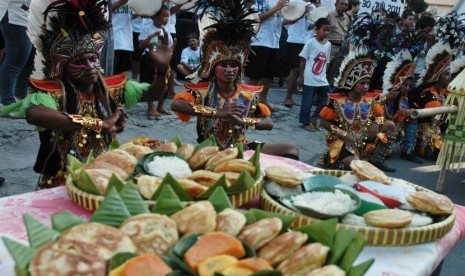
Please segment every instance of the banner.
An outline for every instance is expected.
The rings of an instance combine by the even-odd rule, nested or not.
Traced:
[[[358,13],[361,14],[359,13],[367,12],[371,14],[373,11],[378,10],[384,9],[387,13],[394,12],[398,13],[400,16],[404,10],[405,0],[387,0],[383,1],[377,0],[361,0],[360,9]]]

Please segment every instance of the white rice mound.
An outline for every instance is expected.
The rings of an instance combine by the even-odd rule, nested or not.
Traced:
[[[347,173],[339,177],[343,184],[350,185],[355,185],[353,184],[361,181],[363,181],[362,180],[358,178],[355,174],[351,173]]]
[[[297,195],[302,194],[303,191],[301,185],[299,185],[296,187],[292,188],[283,186],[278,184],[274,182],[268,182],[266,185],[266,189],[268,193],[274,196],[279,197],[283,197],[289,195],[294,196],[292,195]]]
[[[183,178],[188,176],[192,174],[192,171],[186,161],[180,158],[173,156],[155,156],[151,162],[147,163],[147,167],[149,171],[152,175],[157,176],[162,178],[166,176],[167,173],[169,173],[175,178]]]
[[[360,216],[353,214],[346,214],[348,215],[344,216],[341,222],[343,224],[355,225],[356,226],[366,227],[368,226],[365,221],[365,219],[361,216]]]
[[[324,214],[338,216],[351,211],[356,208],[356,200],[351,199],[349,195],[344,193],[339,190],[335,190],[335,192],[310,192],[295,196],[292,197],[292,201],[295,206],[304,207],[309,208]]]

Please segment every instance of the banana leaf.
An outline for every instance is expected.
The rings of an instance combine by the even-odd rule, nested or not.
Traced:
[[[88,222],[98,222],[109,226],[118,227],[123,221],[131,216],[129,212],[122,199],[116,190],[117,189],[111,189],[100,206],[94,213]]]
[[[353,229],[343,229],[336,232],[334,242],[330,252],[330,255],[327,264],[338,264],[341,259],[349,246],[357,235],[356,231]]]
[[[103,195],[100,191],[96,186],[90,177],[84,169],[83,169],[76,175],[77,177],[75,183],[79,189],[85,192],[96,195]]]
[[[261,144],[259,144],[256,149],[253,155],[249,160],[250,162],[256,166],[259,164],[260,160]]]
[[[280,219],[282,222],[282,228],[281,232],[285,232],[290,226],[294,220],[295,218],[294,216],[277,213],[262,210],[253,208],[248,211],[245,214],[247,220],[246,225],[248,225],[256,222],[262,219],[267,218],[271,218],[275,217]]]
[[[349,272],[348,275],[349,276],[363,276],[367,272],[374,262],[375,260],[376,259],[372,258],[358,265],[352,267]]]
[[[162,182],[153,195],[151,199],[155,201],[159,199],[162,188],[166,185],[172,186],[171,187],[181,201],[193,201],[193,199],[181,185],[172,175],[168,173],[164,178]]]
[[[352,265],[362,250],[366,242],[363,236],[359,234],[358,234],[349,246],[344,255],[341,261],[339,262],[338,266],[342,269],[347,273],[348,273],[351,268]]]
[[[115,174],[112,174],[108,182],[108,186],[107,186],[104,194],[107,195],[109,191],[113,188],[114,188],[119,192],[122,190],[125,185],[123,181]]]
[[[214,135],[211,135],[205,140],[195,146],[195,151],[193,152],[197,151],[202,148],[209,146],[217,146],[215,139],[213,136]]]
[[[243,170],[240,174],[237,180],[230,186],[226,188],[226,191],[228,195],[237,194],[247,190],[253,188],[254,185],[256,181],[248,172]]]
[[[171,186],[167,185],[165,185],[161,190],[159,198],[160,199],[156,201],[155,205],[152,210],[152,213],[156,213],[168,215],[169,216],[183,209],[184,208],[182,203],[179,198],[174,191]]]
[[[58,232],[62,232],[75,226],[84,223],[85,221],[81,218],[66,210],[64,211],[59,213],[53,214],[51,218],[52,220],[52,228]]]
[[[183,145],[182,144],[180,137],[177,135],[170,140],[170,141],[175,143],[178,148],[179,148]]]
[[[207,200],[215,190],[216,188],[221,187],[225,190],[227,190],[228,186],[228,183],[226,179],[226,176],[223,174],[217,182],[206,190],[207,191],[202,192],[197,198],[197,200]]]
[[[223,187],[217,187],[213,192],[208,199],[208,201],[210,201],[214,207],[216,212],[218,213],[228,208],[234,208],[227,195]]]
[[[20,269],[26,269],[28,266],[33,256],[35,251],[34,248],[25,245],[13,240],[6,237],[2,237],[3,242],[9,253],[11,255],[15,262],[16,266]]]
[[[76,170],[81,169],[84,165],[84,164],[71,154],[68,154],[67,157],[67,170],[71,175],[73,179],[76,177],[75,174]]]
[[[95,158],[93,149],[92,148],[87,158],[85,163],[88,164],[92,162],[93,162],[93,161]]]
[[[331,248],[333,247],[334,239],[336,232],[336,228],[338,221],[337,219],[330,219],[319,222],[294,229],[295,231],[299,231],[308,235],[310,242],[319,242]]]
[[[124,186],[120,193],[121,198],[128,210],[131,216],[139,215],[140,214],[149,213],[149,211],[145,203],[137,189],[136,185],[131,181],[128,181]]]
[[[113,139],[109,146],[109,151],[116,149],[118,149],[121,145],[118,139]]]
[[[244,146],[242,142],[237,144],[238,152],[238,156],[237,158],[239,159],[243,159]]]
[[[17,265],[15,265],[15,268],[14,266],[16,276],[30,276],[30,274],[28,270],[28,267],[24,268],[22,268]]]
[[[127,261],[137,256],[136,254],[128,252],[121,252],[116,254],[110,259],[109,264],[108,271],[112,271],[112,270],[117,268],[123,264]]]
[[[32,247],[36,249],[40,247],[45,244],[54,240],[58,237],[60,233],[48,227],[30,215],[24,213],[23,218],[29,242]]]

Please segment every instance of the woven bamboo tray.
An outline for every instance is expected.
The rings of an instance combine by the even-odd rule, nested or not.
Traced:
[[[338,224],[338,229],[346,229],[351,228],[362,234],[370,245],[383,246],[404,246],[434,241],[442,237],[451,230],[455,222],[455,211],[442,221],[429,225],[420,227],[410,228],[393,229],[370,227],[355,226],[346,224]],[[314,223],[319,221],[318,219],[297,213],[294,211],[284,206],[275,200],[263,189],[261,196],[262,207],[266,210],[283,214],[292,215],[296,217],[291,227],[294,228]],[[323,170],[319,171],[312,171],[313,174],[327,174],[339,177],[347,173],[347,171],[333,170]],[[429,190],[422,187],[411,183],[408,184],[413,185],[417,190]]]
[[[103,201],[104,200],[104,196],[90,194],[79,189],[73,182],[70,177],[69,179],[68,177],[66,186],[69,196],[72,201],[85,209],[92,211],[96,210]],[[263,187],[264,179],[264,173],[262,170],[259,177],[254,184],[252,188],[236,194],[230,195],[228,197],[234,207],[238,208],[251,200],[258,195],[259,195]],[[155,201],[146,200],[147,205],[150,207],[154,205]],[[185,205],[190,205],[191,202],[185,202]]]

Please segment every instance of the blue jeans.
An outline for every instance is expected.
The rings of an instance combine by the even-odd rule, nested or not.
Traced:
[[[8,23],[8,13],[6,13],[0,23],[0,29],[5,41],[6,55],[4,60],[0,67],[0,101],[4,106],[15,102],[15,96],[22,98],[27,95],[28,84],[28,80],[33,68],[33,63],[32,44],[26,33],[27,27],[16,25]]]
[[[326,105],[327,99],[327,94],[332,92],[330,86],[313,87],[304,85],[303,87],[302,100],[300,111],[299,122],[303,125],[309,125],[311,119],[317,119],[322,108]],[[316,103],[317,107],[315,111],[310,115],[314,97],[316,94],[320,102]]]

